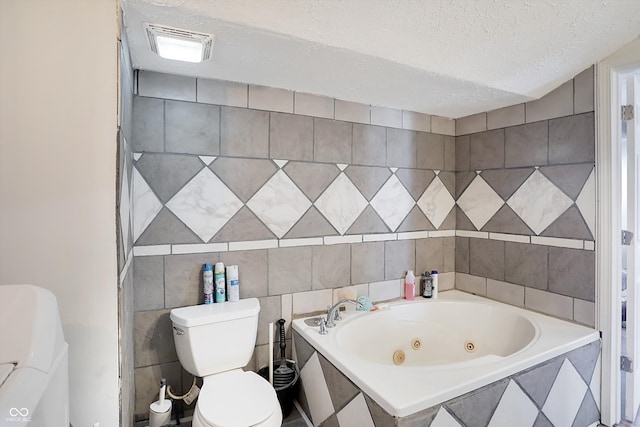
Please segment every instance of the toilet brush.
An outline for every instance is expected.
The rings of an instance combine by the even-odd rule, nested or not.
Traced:
[[[149,427],[161,427],[171,423],[171,413],[172,403],[170,399],[165,399],[166,384],[166,380],[164,377],[160,382],[159,400],[150,405]]]

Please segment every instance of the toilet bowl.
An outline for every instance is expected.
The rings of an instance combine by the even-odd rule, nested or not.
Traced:
[[[250,360],[254,349],[257,332],[257,323],[260,306],[256,297],[235,302],[229,302],[195,306],[173,309],[170,316],[173,326],[173,333],[178,357],[184,369],[194,375],[203,377],[203,383],[194,412],[192,423],[193,427],[272,427],[281,426],[282,414],[275,390],[265,379],[253,372],[241,370]]]

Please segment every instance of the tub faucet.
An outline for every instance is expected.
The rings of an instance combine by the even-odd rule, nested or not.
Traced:
[[[342,319],[340,315],[339,308],[342,305],[346,303],[350,303],[354,304],[359,307],[363,307],[363,304],[358,301],[351,299],[345,299],[341,300],[331,307],[328,307],[327,316],[326,327],[331,328],[335,326],[335,321]]]

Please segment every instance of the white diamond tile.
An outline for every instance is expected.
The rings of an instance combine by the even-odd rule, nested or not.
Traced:
[[[280,169],[285,166],[288,162],[288,160],[282,160],[274,159],[273,161],[277,164]]]
[[[199,157],[203,163],[205,163],[207,166],[211,164],[217,157],[215,156],[207,156],[201,155]]]
[[[549,393],[542,409],[544,413],[554,426],[560,427],[565,426],[571,426],[578,411],[587,390],[587,386],[569,361],[565,359],[558,373],[555,381]]]
[[[296,222],[301,218],[311,205],[309,200],[283,171],[279,170],[247,203],[248,207],[280,238],[285,235]]]
[[[130,209],[131,211],[128,171],[127,161],[125,155],[125,159],[122,176],[120,198],[120,205],[119,209],[120,223],[124,250],[127,254],[129,250],[128,246],[130,225]]]
[[[513,380],[510,381],[489,423],[489,427],[517,426],[520,427],[532,427],[538,415],[538,410],[534,404]]]
[[[376,427],[372,419],[367,405],[362,393],[360,393],[341,410],[337,414],[337,418],[340,426]]]
[[[139,152],[135,152],[137,153],[133,153],[133,158],[136,162],[137,161],[142,157],[143,153]]]
[[[600,409],[601,391],[601,358],[599,354],[594,371],[591,378],[589,388],[590,388],[598,409]]]
[[[337,167],[341,170],[339,171],[344,171],[348,165],[349,164],[337,164]]]
[[[300,372],[301,379],[308,402],[311,416],[313,423],[317,426],[327,419],[330,415],[334,413],[334,409],[322,369],[318,357],[317,352],[314,352]]]
[[[461,425],[446,411],[444,407],[441,406],[436,416],[430,425],[430,427],[461,427]]]
[[[135,242],[162,209],[162,205],[140,173],[134,167],[133,172],[133,199],[135,203],[133,207],[133,241]]]
[[[344,173],[341,173],[316,201],[315,205],[318,209],[329,221],[336,229],[340,234],[344,234],[367,206],[367,201]]]
[[[391,176],[374,197],[371,201],[371,205],[393,232],[401,223],[414,206],[415,202],[409,193],[395,175]]]
[[[593,236],[595,236],[596,208],[596,196],[595,198],[596,191],[594,171],[593,170],[585,183],[583,188],[576,201],[578,207]]]
[[[395,174],[397,172],[398,168],[396,167],[390,167],[389,170],[390,168],[391,172]]]
[[[455,204],[455,201],[438,176],[431,183],[420,198],[417,203],[420,208],[432,224],[438,229],[449,213]]]
[[[499,209],[503,206],[504,202],[500,196],[489,186],[483,178],[478,175],[474,179],[461,196],[457,202],[460,207],[471,221],[475,227],[479,230],[494,216]]]
[[[561,215],[564,211],[572,205],[572,200],[561,191],[537,169],[522,185],[512,196],[507,203],[512,209],[537,235],[543,231]]]
[[[167,207],[184,223],[205,242],[209,241],[237,212],[244,205],[211,170],[205,168],[190,181],[167,203]]]

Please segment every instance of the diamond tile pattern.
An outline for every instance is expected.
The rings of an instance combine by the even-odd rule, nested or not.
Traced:
[[[166,205],[173,213],[201,238],[203,242],[208,242],[242,206],[242,203],[211,170],[205,168],[181,189]]]
[[[396,176],[393,174],[371,201],[371,205],[378,213],[392,231],[395,231],[412,208],[414,207],[415,203],[412,197]]]
[[[151,189],[140,173],[134,167],[133,172],[133,199],[136,201],[133,209],[133,240],[136,241],[162,209],[162,204],[158,198]]]
[[[432,224],[438,229],[447,216],[450,211],[454,206],[455,202],[453,198],[442,182],[439,177],[436,177],[425,191],[418,201],[417,204]]]
[[[311,203],[306,197],[283,171],[279,170],[246,204],[279,238],[283,237],[291,228],[304,214],[311,205]]]
[[[319,211],[324,215],[340,234],[344,234],[367,206],[367,201],[344,173],[341,173],[318,199],[315,204]]]
[[[430,427],[462,427],[462,425],[454,419],[450,413],[443,407],[441,407],[433,421]]]
[[[551,423],[556,426],[571,426],[577,414],[588,388],[569,360],[565,359],[546,400],[542,410]]]
[[[507,203],[523,220],[538,236],[568,208],[572,205],[572,200],[559,189],[540,172],[536,170],[513,195],[507,202]],[[533,200],[537,201],[534,203],[530,202]]]
[[[489,427],[513,426],[526,427],[532,427],[538,415],[538,410],[536,407],[515,382],[511,380],[503,394],[497,407],[489,423]]]
[[[503,206],[504,202],[500,197],[486,182],[481,176],[477,176],[471,183],[458,200],[458,204],[463,211],[477,229],[480,230],[496,213]]]
[[[576,203],[592,234],[595,236],[596,209],[595,196],[596,192],[595,179],[595,171],[592,171],[585,184],[576,201]]]

